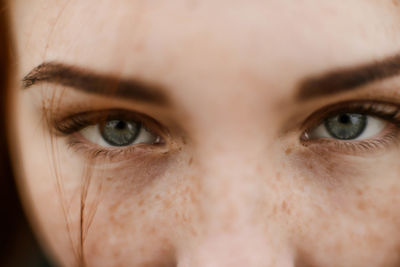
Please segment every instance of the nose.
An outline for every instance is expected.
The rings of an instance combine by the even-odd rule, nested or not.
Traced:
[[[201,189],[199,193],[200,205],[197,210],[202,213],[201,219],[198,223],[199,234],[187,243],[178,256],[179,267],[193,266],[198,267],[215,267],[219,266],[242,267],[293,267],[295,262],[288,236],[282,223],[267,210],[271,210],[277,200],[277,193],[267,184],[273,180],[271,168],[260,167],[255,159],[250,156],[246,157],[244,150],[239,156],[235,151],[220,151],[223,155],[214,152],[203,161],[201,180]],[[270,181],[266,181],[267,176]]]
[[[217,233],[211,232],[199,243],[192,246],[180,257],[178,267],[185,267],[192,266],[195,267],[272,267],[295,267],[294,258],[291,252],[279,238],[266,238],[265,234],[249,227],[247,228],[232,232]],[[271,235],[276,235],[277,233],[270,232]]]

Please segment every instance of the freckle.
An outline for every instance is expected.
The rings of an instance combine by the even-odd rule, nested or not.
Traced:
[[[277,206],[275,205],[273,206],[272,215],[276,215],[277,211]]]
[[[330,172],[334,172],[335,168],[335,165],[333,164],[331,164],[327,166],[327,171]]]
[[[190,224],[191,222],[191,217],[186,214],[185,213],[182,217],[183,222],[187,224]]]
[[[182,195],[186,196],[187,195],[188,195],[190,191],[190,187],[189,186],[185,186],[182,190]]]
[[[365,210],[366,208],[366,204],[365,203],[361,201],[362,202],[358,202],[357,207],[359,210]]]
[[[334,244],[333,248],[336,253],[340,254],[343,250],[343,246],[341,242],[336,242],[338,243]]]
[[[125,212],[121,214],[120,218],[124,220],[123,221],[128,219],[130,216],[131,218],[132,212],[128,210],[128,211]]]
[[[109,219],[111,223],[112,224],[114,224],[118,221],[116,220],[114,215],[111,215]]]
[[[198,1],[192,0],[190,1],[185,1],[186,5],[186,7],[190,10],[191,10],[195,9],[198,5]]]
[[[149,233],[154,235],[156,231],[155,227],[151,227],[149,231]]]
[[[117,258],[118,257],[119,257],[121,253],[120,250],[114,250],[113,252],[113,256]]]
[[[326,214],[325,213],[322,207],[318,205],[316,205],[314,207],[316,212],[318,215],[318,216],[322,217]]]
[[[141,209],[140,214],[143,215],[145,214],[145,209]]]
[[[199,202],[197,197],[196,196],[193,192],[191,192],[190,197],[192,203],[198,203]]]
[[[392,186],[390,190],[390,193],[394,195],[396,195],[400,192],[398,192],[399,190],[397,186]]]
[[[357,195],[362,196],[363,195],[363,191],[361,189],[357,189]]]
[[[139,200],[138,205],[140,208],[144,203],[144,199],[143,198]]]
[[[159,239],[159,242],[164,245],[165,248],[165,246],[168,247],[171,243],[168,238],[164,237],[163,237]]]
[[[287,155],[290,155],[292,153],[292,149],[291,148],[287,148],[285,151],[286,156]]]
[[[164,200],[163,205],[165,209],[169,209],[171,206],[171,201],[169,200]]]
[[[308,169],[312,170],[313,169],[313,165],[310,163],[309,163],[306,165]]]
[[[121,203],[116,203],[112,205],[111,205],[109,210],[113,213],[116,211],[120,204]]]
[[[143,43],[139,43],[135,45],[134,48],[136,51],[141,51],[145,48],[144,47]]]
[[[262,168],[261,164],[257,164],[256,169],[257,173],[262,173],[263,167]]]
[[[399,0],[394,0],[392,1],[395,6],[398,6],[399,4]]]
[[[274,190],[278,190],[278,187],[276,183],[274,183],[269,186],[270,188],[270,189]]]
[[[392,213],[390,211],[386,210],[383,210],[379,212],[381,218],[387,218],[391,217]]]
[[[189,166],[191,166],[193,162],[193,158],[191,157],[188,163]]]
[[[145,251],[146,250],[145,247],[143,247],[143,246],[139,248],[140,255],[141,253],[142,255]]]
[[[156,200],[160,200],[161,198],[159,194],[158,193],[155,197]]]
[[[190,231],[193,237],[194,235],[195,237],[199,235],[198,234],[196,230],[192,229]]]
[[[301,185],[299,188],[300,191],[303,192],[305,191],[305,189],[304,185]]]
[[[329,221],[324,221],[323,220],[321,229],[325,229],[323,230],[327,231],[332,228],[331,222]]]
[[[282,210],[285,211],[287,210],[287,205],[286,201],[283,201],[282,204]]]

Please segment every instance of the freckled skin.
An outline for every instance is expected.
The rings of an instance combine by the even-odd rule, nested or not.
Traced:
[[[359,64],[397,53],[400,46],[399,1],[346,0],[266,1],[195,1],[175,0],[163,1],[82,0],[60,1],[36,0],[9,1],[15,39],[18,66],[10,98],[10,136],[15,145],[13,153],[19,160],[18,181],[26,209],[41,241],[53,260],[61,266],[150,266],[209,267],[213,266],[286,267],[337,267],[387,267],[400,265],[400,170],[398,163],[400,148],[394,144],[378,152],[342,153],[338,150],[300,144],[301,130],[295,127],[317,110],[342,98],[350,99],[363,97],[358,94],[320,100],[304,104],[290,102],[298,84],[304,77],[333,68]],[[52,135],[43,119],[42,104],[55,101],[59,105],[48,112],[72,108],[73,104],[90,109],[122,108],[144,113],[163,124],[170,132],[163,152],[127,153],[123,158],[86,160],[83,151],[68,147],[66,139]],[[90,95],[44,84],[22,91],[17,83],[27,72],[44,61],[58,61],[125,78],[137,78],[161,84],[171,99],[171,107],[162,107]],[[384,93],[379,87],[372,87],[364,94],[370,98]],[[387,95],[400,96],[392,90],[399,87],[397,79]]]

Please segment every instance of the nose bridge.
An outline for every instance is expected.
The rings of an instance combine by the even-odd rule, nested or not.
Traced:
[[[267,205],[273,204],[274,198],[274,194],[280,193],[272,190],[270,186],[276,183],[275,175],[277,166],[275,163],[273,147],[267,144],[267,139],[258,141],[257,136],[252,136],[248,141],[239,134],[239,138],[232,136],[225,138],[218,138],[218,141],[212,142],[212,138],[207,142],[203,143],[202,147],[198,149],[198,161],[201,172],[201,189],[202,209],[206,215],[205,218],[216,228],[220,227],[224,229],[238,227],[247,221],[257,221],[261,202]]]
[[[265,157],[261,163],[258,155],[253,155],[254,150],[247,148],[239,151],[234,147],[219,147],[211,153],[204,154],[201,160],[202,175],[201,182],[201,209],[203,214],[200,229],[201,234],[181,259],[179,266],[265,266],[293,266],[293,259],[289,247],[283,237],[284,233],[277,222],[263,213],[268,205],[273,206],[274,202],[274,191],[268,189],[268,179],[273,179],[273,162]]]
[[[204,174],[202,177],[202,191],[203,197],[202,208],[207,216],[208,224],[212,225],[214,228],[233,229],[237,228],[246,221],[253,220],[257,203],[266,196],[264,195],[265,191],[262,185],[260,170],[255,162],[250,162],[243,157],[239,157],[235,154],[227,152],[223,152],[215,157],[209,157],[205,166],[203,166],[204,170]]]
[[[195,139],[196,162],[198,169],[199,195],[196,210],[200,212],[198,227],[198,235],[193,238],[190,246],[183,248],[179,260],[179,266],[267,266],[293,266],[293,259],[283,226],[279,224],[279,220],[271,215],[274,206],[279,200],[279,187],[275,175],[278,171],[277,146],[274,141],[273,127],[267,127],[254,119],[256,110],[248,110],[243,114],[237,114],[233,109],[231,113],[224,112],[218,113],[210,118],[205,116],[200,122],[194,132]],[[238,101],[237,107],[243,102]]]

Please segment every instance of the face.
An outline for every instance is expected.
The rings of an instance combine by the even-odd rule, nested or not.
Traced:
[[[398,161],[400,154],[400,80],[397,76],[400,59],[396,55],[400,42],[400,7],[397,1],[344,0],[328,1],[309,0],[305,1],[198,1],[180,0],[158,1],[39,0],[35,1],[10,1],[18,59],[14,85],[10,92],[9,135],[13,142],[20,187],[25,206],[38,235],[54,260],[65,266],[400,266],[400,168]]]

